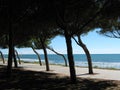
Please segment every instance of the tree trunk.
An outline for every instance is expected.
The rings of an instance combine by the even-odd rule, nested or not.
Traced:
[[[37,56],[39,61],[40,66],[42,66],[42,64],[40,56],[37,52],[33,47],[32,45],[31,47]]]
[[[48,49],[52,51],[58,55],[62,56],[65,62],[65,66],[67,66],[67,60],[64,55],[61,54],[57,52],[53,49],[49,47],[47,47]]]
[[[92,62],[91,57],[89,51],[86,46],[82,41],[79,35],[78,37],[77,35],[78,39],[79,45],[82,47],[86,55],[88,61],[89,73],[89,74],[93,74]]]
[[[14,63],[14,67],[17,68],[18,66],[16,58],[14,46],[13,49],[13,53]]]
[[[47,71],[51,70],[49,68],[49,63],[47,55],[47,51],[44,44],[44,42],[40,37],[40,42],[41,42],[44,53],[45,60],[46,66],[46,71]]]
[[[5,64],[4,56],[3,55],[1,51],[0,51],[2,62],[3,60],[3,64]]]
[[[15,50],[16,56],[18,59],[19,64],[21,64],[21,61],[19,56],[17,50]]]
[[[65,36],[67,48],[68,59],[70,71],[70,74],[71,82],[74,83],[76,82],[76,73],[75,69],[74,65],[75,67],[73,57],[72,45],[71,36],[69,36],[67,31],[65,31]]]
[[[7,75],[10,76],[11,76],[12,68],[12,61],[13,51],[12,47],[13,48],[12,42],[12,38],[10,34],[9,37],[9,47],[8,60],[7,71]],[[9,31],[9,33],[10,33],[10,32]]]
[[[9,29],[8,27],[9,31],[9,48],[8,59],[7,72],[8,77],[12,76],[11,75],[12,69],[12,63],[13,49],[13,36],[12,23],[12,17],[11,12],[12,14],[12,8],[11,1],[9,0],[9,1],[8,5],[9,3],[8,8],[8,21]]]

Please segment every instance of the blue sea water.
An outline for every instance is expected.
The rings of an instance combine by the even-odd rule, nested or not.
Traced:
[[[92,59],[93,67],[106,68],[113,68],[120,69],[120,54],[91,54]],[[88,66],[87,59],[85,54],[74,54],[74,59],[76,67],[77,66],[82,66],[86,67]],[[55,54],[48,54],[48,58],[50,63],[55,64],[60,64],[64,65],[64,59],[62,57]],[[24,55],[19,55],[21,59],[21,60],[33,62],[36,61],[38,61],[38,59],[36,55],[34,54],[22,54]],[[44,62],[44,55],[42,54],[40,55],[42,62]],[[5,56],[6,59],[7,57],[7,55],[3,55]],[[67,60],[67,55],[65,55],[65,56]]]

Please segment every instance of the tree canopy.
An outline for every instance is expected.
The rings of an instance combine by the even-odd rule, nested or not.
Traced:
[[[52,38],[57,35],[61,34],[65,37],[67,49],[68,59],[69,60],[70,72],[71,80],[75,83],[76,79],[73,56],[72,48],[72,44],[71,38],[74,36],[83,34],[88,32],[94,28],[98,27],[101,28],[102,32],[117,32],[119,36],[119,32],[120,24],[119,18],[120,12],[120,0],[1,0],[0,7],[0,39],[1,39],[0,43],[2,47],[7,47],[8,44],[9,50],[8,69],[11,69],[12,65],[13,49],[14,46],[19,45],[22,43],[24,43],[28,42],[33,39],[34,43],[37,47],[41,48],[41,46],[35,40],[36,38],[36,40],[40,39],[45,52],[45,46],[48,39],[48,41]],[[115,36],[116,34],[117,33],[112,34]]]

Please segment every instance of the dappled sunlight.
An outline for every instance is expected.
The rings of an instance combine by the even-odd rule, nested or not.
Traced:
[[[58,89],[71,90],[118,90],[116,89],[120,87],[120,86],[117,85],[120,84],[120,82],[111,81],[107,80],[109,81],[102,80],[88,79],[78,78],[77,82],[75,84],[71,84],[69,78],[70,77],[65,76],[61,76],[60,74],[41,72],[36,71],[26,70],[23,68],[18,68],[12,69],[12,76],[11,78],[7,78],[6,75],[6,66],[2,66],[1,64],[0,69],[0,90],[12,89],[13,90],[38,90],[42,89],[47,90],[54,90]],[[87,76],[87,73],[86,74]]]

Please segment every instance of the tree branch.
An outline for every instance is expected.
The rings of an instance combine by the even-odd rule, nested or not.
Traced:
[[[53,49],[49,47],[46,48],[52,51],[58,55],[62,56],[63,57],[65,62],[65,66],[67,66],[67,61],[64,55],[61,54],[57,52]]]
[[[76,37],[72,37],[75,42],[79,45],[80,45],[79,42],[74,38]]]
[[[78,29],[81,31],[76,31],[72,34],[79,33],[81,34],[82,32],[83,27],[84,28],[90,23],[98,16],[108,3],[110,1],[108,0],[104,3],[104,4],[102,8],[98,11],[97,11],[95,15],[91,18],[84,24]]]

